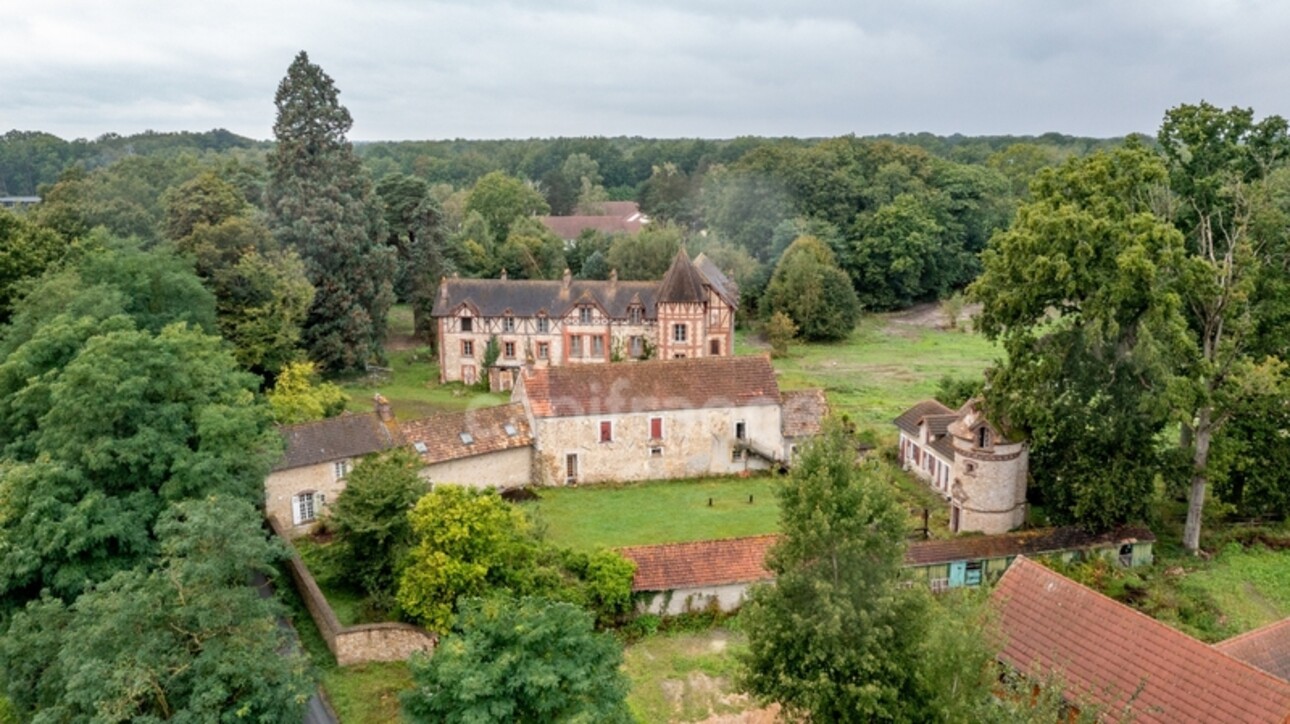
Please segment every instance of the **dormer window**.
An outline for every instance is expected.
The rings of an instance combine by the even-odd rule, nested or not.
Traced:
[[[539,316],[536,321],[537,333],[548,333],[549,329],[549,319],[544,316]]]
[[[508,315],[503,318],[502,322],[503,332],[511,333],[515,331],[516,324],[515,319],[513,316]]]
[[[992,442],[989,429],[983,426],[979,428],[976,433],[976,446],[979,448],[986,448],[990,446]]]
[[[579,307],[579,322],[582,324],[592,324],[593,313],[592,308],[586,305]]]
[[[643,323],[643,308],[639,305],[631,305],[628,310],[629,323],[637,325]]]
[[[473,318],[468,316],[462,316],[460,322],[462,332],[473,332]]]

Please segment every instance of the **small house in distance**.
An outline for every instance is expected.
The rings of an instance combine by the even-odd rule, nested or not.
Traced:
[[[970,400],[955,412],[934,399],[918,403],[893,421],[899,430],[899,458],[904,469],[913,473],[946,498],[950,504],[950,527],[952,532],[1003,533],[1021,526],[1025,522],[1028,472],[1028,450],[1025,441],[1008,440],[984,415],[977,400]]]

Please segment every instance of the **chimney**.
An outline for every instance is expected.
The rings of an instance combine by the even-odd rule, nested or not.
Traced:
[[[508,274],[506,269],[502,268],[500,275],[500,279],[504,281],[508,279]]]
[[[562,283],[564,291],[568,291],[571,285],[572,275],[570,269],[566,267],[563,273],[563,279]]]
[[[616,268],[610,271],[608,280],[611,289],[615,288],[618,280],[618,274]]]
[[[439,287],[439,297],[441,302],[447,303],[448,299],[448,291],[446,285],[447,277],[441,275],[441,281]]]
[[[389,401],[380,393],[376,393],[373,398],[375,411],[381,421],[387,423],[394,420],[394,415]]]

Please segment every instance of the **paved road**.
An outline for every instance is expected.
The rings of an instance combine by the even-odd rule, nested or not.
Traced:
[[[339,720],[324,702],[319,689],[309,698],[303,713],[303,724],[339,724]],[[278,622],[279,627],[287,633],[290,643],[282,653],[288,655],[300,649],[300,645],[297,633],[288,620],[284,617],[279,617]],[[257,573],[253,581],[262,598],[271,598],[274,594],[272,583],[261,574]]]

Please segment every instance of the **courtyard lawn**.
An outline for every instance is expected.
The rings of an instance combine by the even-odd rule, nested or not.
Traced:
[[[522,504],[553,544],[585,550],[601,547],[615,547],[749,536],[776,532],[778,522],[778,506],[773,491],[776,479],[768,475],[748,478],[728,477],[615,485],[602,484],[573,487],[536,489],[540,500]]]
[[[376,372],[338,382],[349,396],[348,410],[359,412],[371,412],[373,408],[372,397],[379,392],[389,400],[397,417],[403,420],[417,419],[441,412],[448,412],[503,404],[509,401],[509,393],[492,394],[459,383],[439,384],[438,365],[427,347],[388,351],[389,372]]]
[[[412,688],[411,670],[406,662],[375,663],[348,667],[333,667],[323,673],[322,682],[329,700],[343,724],[382,724],[401,721],[399,696],[402,692]]]
[[[880,439],[895,438],[891,421],[914,403],[934,396],[938,381],[945,375],[967,378],[979,378],[985,368],[1002,355],[1002,349],[972,331],[944,330],[925,322],[926,314],[904,313],[867,315],[848,339],[838,343],[792,344],[787,357],[774,361],[781,388],[786,390],[814,387],[823,387],[835,412],[846,414],[861,427],[877,432]],[[737,354],[749,354],[767,351],[756,334],[741,331],[737,340]]]

